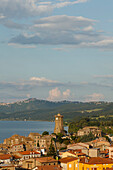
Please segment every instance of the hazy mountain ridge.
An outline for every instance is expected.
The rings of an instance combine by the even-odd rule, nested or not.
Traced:
[[[107,115],[109,113],[111,116],[113,113],[113,104],[111,101],[110,103],[106,102],[92,102],[86,103],[75,101],[63,101],[55,102],[44,100],[40,100],[35,98],[31,98],[26,100],[12,103],[0,103],[0,119],[5,120],[25,120],[23,119],[30,120],[47,120],[51,121],[54,120],[54,115],[58,113],[59,112],[64,115],[64,119],[65,121],[69,121],[78,119],[78,117],[89,116]]]

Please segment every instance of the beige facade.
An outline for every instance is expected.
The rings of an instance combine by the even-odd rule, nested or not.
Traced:
[[[42,136],[38,133],[31,133],[28,135],[34,142],[34,149],[36,149],[40,146],[37,145],[39,145],[39,141],[41,137]]]
[[[1,170],[15,170],[15,166],[11,165],[7,166],[9,165],[3,166],[1,164],[0,169]]]
[[[9,138],[5,139],[3,144],[6,145],[7,145],[8,151],[11,152],[27,150],[33,150],[34,148],[34,140],[32,138],[18,135],[17,134],[12,136]]]
[[[21,143],[22,144],[17,144],[13,145],[10,149],[10,152],[14,152],[23,151],[25,150],[25,145]]]
[[[47,151],[49,148],[51,143],[51,139],[54,137],[51,135],[44,135],[46,136],[41,136],[39,140],[39,147],[41,148],[45,148]]]
[[[39,166],[54,165],[58,165],[58,161],[54,159],[51,157],[43,157],[41,158],[33,158],[25,160],[22,162],[22,168],[28,169],[32,169]]]
[[[89,126],[91,127],[85,127],[82,129],[81,129],[77,132],[77,136],[81,136],[88,135],[91,133],[95,136],[96,136],[100,137],[101,135],[101,131],[98,127],[94,126]]]
[[[51,157],[40,157],[42,158],[37,158],[36,161],[36,166],[40,166],[49,165],[58,165],[58,161],[54,159]]]
[[[100,149],[98,148],[93,148],[89,149],[89,156],[92,157],[99,157],[100,155]]]
[[[113,160],[113,146],[112,144],[109,148],[109,158],[112,158]]]

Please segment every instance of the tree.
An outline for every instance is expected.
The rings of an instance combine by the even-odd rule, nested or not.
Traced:
[[[49,132],[45,131],[42,133],[42,136],[47,135],[49,135]]]
[[[52,145],[52,140],[51,142],[48,153],[46,154],[49,156],[54,156],[55,157],[56,156],[56,152],[53,144]]]

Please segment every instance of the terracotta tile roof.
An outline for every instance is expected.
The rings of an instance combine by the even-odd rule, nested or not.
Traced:
[[[40,154],[40,152],[32,151],[24,151],[22,152],[17,152],[20,153],[22,155],[27,155],[36,154]]]
[[[22,137],[20,135],[16,134],[10,137],[14,138],[17,137]]]
[[[93,157],[95,158],[91,158],[87,159],[89,158],[84,158],[80,159],[81,164],[82,163],[91,164],[113,164],[113,160],[109,158]]]
[[[12,147],[15,146],[23,145],[23,143],[19,143],[21,144],[16,144],[12,145]]]
[[[63,168],[58,165],[47,165],[43,166],[40,166],[36,169],[41,170],[63,170],[61,169]]]
[[[10,159],[12,156],[9,154],[2,154],[4,155],[0,155],[0,159],[3,160]]]
[[[67,152],[71,154],[76,155],[76,153],[72,150],[68,151]]]
[[[12,156],[16,159],[21,159],[22,157],[15,155]]]
[[[85,154],[81,152],[82,153],[77,153],[77,156],[86,156],[86,154]]]
[[[60,159],[59,162],[63,163],[67,163],[78,159],[79,158],[71,157],[67,157]]]
[[[110,152],[108,151],[104,150],[106,151],[102,151],[99,153],[104,154],[108,154]]]
[[[42,158],[37,158],[36,160],[41,163],[48,162],[59,162],[51,157],[40,157]]]
[[[28,141],[32,141],[34,140],[30,138],[32,137],[26,137],[25,140]]]
[[[41,136],[41,134],[37,133],[33,132],[35,133],[31,132],[29,135],[37,136]]]
[[[67,152],[77,155],[75,154],[81,152],[81,149],[78,149],[74,150],[70,150]]]

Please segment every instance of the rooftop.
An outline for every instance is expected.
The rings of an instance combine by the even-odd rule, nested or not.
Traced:
[[[94,157],[95,158],[91,158],[87,159],[89,158],[84,158],[80,159],[81,164],[82,163],[91,164],[113,164],[113,159],[108,158]]]
[[[67,163],[78,159],[79,158],[71,157],[67,157],[60,159],[59,162],[63,163]]]
[[[57,162],[57,160],[56,160],[51,157],[40,157],[42,158],[37,158],[36,160],[41,163],[50,162]]]

